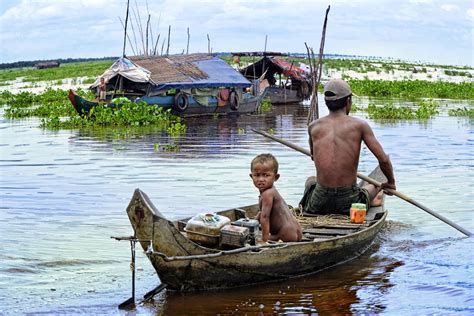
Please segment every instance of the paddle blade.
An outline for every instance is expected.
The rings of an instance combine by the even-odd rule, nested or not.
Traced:
[[[123,310],[127,310],[134,309],[135,307],[135,302],[133,297],[130,298],[119,305],[118,308]]]

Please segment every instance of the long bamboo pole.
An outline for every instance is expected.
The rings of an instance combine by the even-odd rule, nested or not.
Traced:
[[[186,55],[188,55],[189,51],[189,47],[190,37],[189,26],[187,29],[187,42]]]
[[[131,41],[129,34],[127,32],[126,37],[131,48],[134,55],[136,55],[135,50]],[[125,31],[125,27],[123,22],[119,16],[119,20],[121,24]]]
[[[169,53],[170,43],[170,39],[171,25],[169,25],[168,33],[167,46],[166,54],[168,57]]]
[[[125,57],[126,42],[127,34],[127,27],[129,11],[129,0],[127,2],[127,6],[125,22],[124,31],[124,35],[123,52],[122,57]]]
[[[396,190],[385,189],[390,193],[421,209],[456,229],[464,234],[469,237],[471,237],[472,233],[465,229],[443,216],[439,214],[427,207],[416,201],[404,194]],[[306,155],[311,156],[310,151],[297,145],[291,143],[282,139],[276,137],[265,132],[252,129],[252,131],[263,136],[273,140],[293,149],[302,153]],[[357,177],[361,179],[378,187],[380,187],[381,183],[358,172]]]

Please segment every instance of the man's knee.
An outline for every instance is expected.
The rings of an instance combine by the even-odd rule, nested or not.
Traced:
[[[305,183],[305,190],[309,188],[309,187],[317,182],[316,177],[314,176],[310,176],[312,177],[308,177]]]
[[[381,188],[376,186],[372,184],[366,184],[362,187],[368,191],[370,200],[374,199],[381,190]]]

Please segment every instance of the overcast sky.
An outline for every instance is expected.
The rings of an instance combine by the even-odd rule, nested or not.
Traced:
[[[130,5],[133,10],[130,17],[135,33],[129,28],[130,37],[136,52],[139,46],[143,52],[135,11],[138,5],[143,27],[146,25],[147,12],[151,14],[152,33],[154,41],[160,33],[159,52],[171,24],[171,36],[170,53],[182,53],[186,48],[188,26],[190,30],[190,52],[207,52],[209,33],[212,52],[247,51],[263,51],[267,34],[267,51],[305,52],[305,42],[318,52],[325,9],[331,4],[326,38],[325,53],[370,56],[390,57],[410,61],[417,61],[456,65],[474,65],[473,46],[474,2],[470,0],[287,0],[280,1],[250,0],[148,0],[148,11],[146,0],[131,0]],[[0,21],[0,63],[41,59],[120,56],[123,49],[123,28],[119,19],[125,22],[126,0],[0,0]],[[127,42],[126,55],[133,55],[132,46]]]

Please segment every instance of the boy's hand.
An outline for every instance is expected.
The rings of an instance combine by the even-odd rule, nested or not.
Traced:
[[[260,217],[261,213],[260,210],[255,217],[256,220],[260,221]]]

